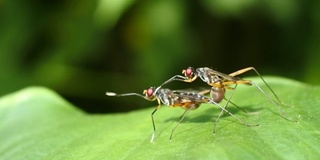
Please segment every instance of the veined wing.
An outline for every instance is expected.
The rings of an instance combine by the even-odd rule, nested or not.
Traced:
[[[206,67],[206,73],[211,76],[217,76],[221,78],[221,80],[226,81],[235,81],[233,82],[240,80],[242,80],[238,77],[234,77],[227,74],[216,71],[212,69]]]
[[[178,99],[177,100],[183,103],[205,103],[209,101],[209,98],[208,98],[202,94],[195,92],[189,92],[177,91],[173,91],[177,98],[178,96]]]

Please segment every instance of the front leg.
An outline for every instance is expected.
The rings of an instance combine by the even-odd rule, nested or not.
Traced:
[[[166,81],[159,86],[162,86],[169,83],[173,81],[180,81],[189,82],[189,79],[186,77],[180,75],[176,75]]]

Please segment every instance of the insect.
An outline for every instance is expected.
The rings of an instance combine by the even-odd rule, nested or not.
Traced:
[[[244,122],[240,119],[228,111],[223,107],[205,96],[204,96],[202,92],[197,93],[193,92],[179,91],[173,91],[169,89],[163,88],[160,86],[156,88],[155,87],[151,87],[143,91],[143,95],[136,93],[129,93],[119,94],[111,92],[106,92],[107,97],[108,96],[116,96],[120,97],[125,96],[138,96],[143,98],[149,101],[153,101],[157,100],[158,104],[156,108],[151,114],[152,123],[153,127],[153,133],[151,138],[151,142],[154,141],[154,137],[156,130],[155,124],[154,117],[155,112],[160,108],[161,104],[161,103],[167,106],[176,107],[180,107],[184,109],[185,111],[176,126],[172,129],[171,134],[169,139],[171,140],[173,135],[173,133],[178,126],[183,120],[190,111],[193,110],[197,109],[202,103],[207,103],[214,104],[221,108],[222,110],[223,111],[229,114],[236,119],[242,124],[246,126],[257,126],[260,124],[249,124]],[[227,105],[229,101],[227,101],[226,105]],[[230,95],[229,98],[231,97]]]
[[[263,93],[266,98],[276,107],[284,118],[290,121],[297,122],[290,117],[271,99],[271,97],[266,94],[264,90],[254,82],[250,80],[245,80],[240,78],[236,76],[252,70],[256,73],[272,93],[279,103],[284,105],[289,106],[280,100],[279,98],[271,88],[266,82],[257,70],[253,67],[248,67],[237,71],[230,74],[226,74],[219,72],[207,67],[204,67],[195,69],[191,67],[189,67],[181,72],[184,76],[180,75],[176,75],[164,82],[162,85],[169,83],[176,80],[186,82],[191,82],[195,81],[198,77],[212,87],[210,93],[210,98],[217,103],[221,102],[224,97],[226,90],[227,89],[231,90],[235,90],[238,84],[242,84],[251,85],[255,86],[259,91]],[[223,112],[219,114],[217,121],[219,118]],[[233,87],[229,85],[235,85]]]

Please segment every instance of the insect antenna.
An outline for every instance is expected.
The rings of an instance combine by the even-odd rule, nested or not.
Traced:
[[[145,99],[149,101],[153,101],[143,95],[136,93],[129,93],[119,94],[112,92],[106,92],[106,95],[109,96],[123,97],[124,96],[137,96]]]

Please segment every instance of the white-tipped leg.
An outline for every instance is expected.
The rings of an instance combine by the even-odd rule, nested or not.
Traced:
[[[153,116],[154,114],[158,109],[160,105],[160,103],[157,108],[151,113],[151,117],[153,126],[153,131],[150,142],[153,142],[154,141],[154,137],[156,130],[156,129]]]
[[[154,142],[154,138],[155,132],[153,132],[151,138],[150,142]]]

